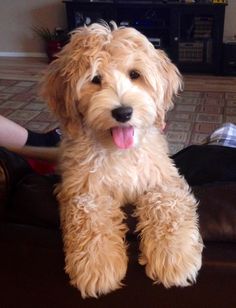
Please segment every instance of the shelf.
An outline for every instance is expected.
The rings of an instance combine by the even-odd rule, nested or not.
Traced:
[[[134,27],[148,37],[161,40],[155,43],[157,48],[162,48],[167,51],[173,62],[183,71],[219,73],[221,64],[222,46],[225,8],[226,4],[198,3],[187,4],[174,2],[170,3],[164,3],[148,1],[136,1],[92,2],[68,0],[64,2],[66,7],[68,26],[69,30],[73,29],[77,26],[81,26],[88,16],[92,23],[104,18],[108,22],[113,20],[119,25],[124,22],[129,26]],[[78,14],[81,14],[81,19],[78,23]],[[190,43],[193,44],[191,49]],[[193,56],[191,57],[191,51]]]

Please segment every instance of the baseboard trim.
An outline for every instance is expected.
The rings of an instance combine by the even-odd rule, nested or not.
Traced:
[[[0,52],[0,57],[30,57],[45,58],[46,56],[46,54],[45,53],[33,52]]]

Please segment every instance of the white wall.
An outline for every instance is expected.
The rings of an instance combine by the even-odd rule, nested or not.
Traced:
[[[44,45],[37,35],[31,30],[32,26],[39,25],[50,28],[52,31],[57,26],[65,27],[66,23],[65,8],[61,0],[0,0],[0,52],[24,52],[39,53],[44,52]]]

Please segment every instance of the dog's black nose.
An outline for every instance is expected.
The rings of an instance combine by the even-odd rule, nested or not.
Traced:
[[[112,110],[112,117],[116,119],[117,121],[122,122],[126,122],[130,120],[133,112],[133,108],[132,107],[122,106],[124,107],[119,107],[115,109]]]

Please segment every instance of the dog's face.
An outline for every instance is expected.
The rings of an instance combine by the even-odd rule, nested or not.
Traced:
[[[129,148],[138,143],[141,135],[151,127],[155,125],[161,129],[163,127],[165,114],[172,104],[172,96],[177,93],[182,81],[178,71],[163,52],[155,49],[151,43],[141,34],[133,28],[116,28],[112,31],[108,26],[94,24],[86,28],[80,28],[73,34],[71,40],[60,53],[57,59],[50,65],[43,82],[42,94],[58,117],[67,134],[76,136],[78,130],[85,129],[92,130],[93,135],[106,140],[119,148]]]

